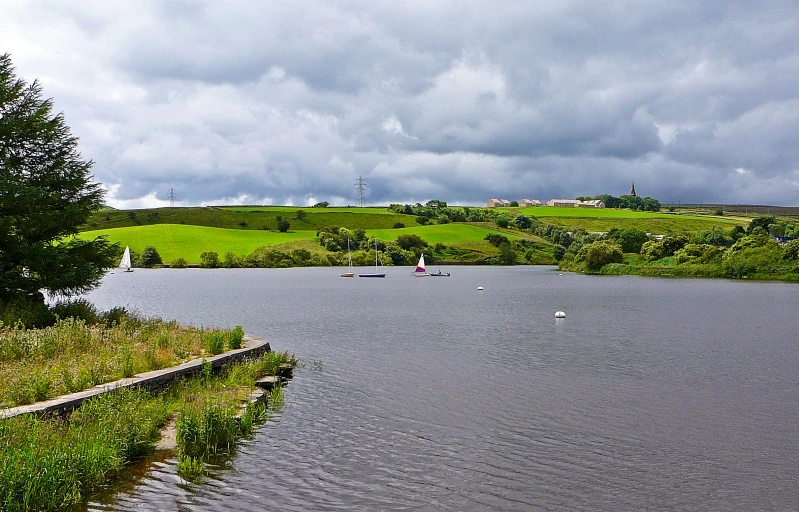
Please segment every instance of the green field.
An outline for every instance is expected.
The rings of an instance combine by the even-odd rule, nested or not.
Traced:
[[[367,235],[387,241],[395,240],[400,234],[414,234],[419,236],[431,245],[438,243],[449,245],[461,244],[484,240],[485,236],[491,233],[501,234],[509,239],[517,239],[522,238],[517,234],[511,233],[498,229],[492,229],[467,223],[451,223],[449,224],[418,226],[395,229],[373,229],[367,230]]]
[[[241,230],[277,230],[278,218],[290,222],[290,230],[295,231],[307,230],[312,231],[325,227],[334,225],[351,229],[389,229],[399,222],[409,226],[416,224],[414,216],[393,213],[384,208],[307,208],[285,207],[188,207],[186,208],[167,208],[132,210],[103,210],[92,216],[84,229],[91,230],[163,224],[181,224]]]
[[[178,257],[182,257],[190,263],[199,263],[201,252],[216,251],[221,257],[228,251],[240,256],[249,254],[256,249],[263,246],[273,246],[293,242],[298,240],[315,238],[316,231],[299,231],[283,233],[255,230],[240,230],[213,228],[201,226],[160,224],[155,225],[88,231],[80,233],[79,238],[92,239],[105,234],[111,242],[119,242],[122,246],[129,245],[131,249],[139,253],[148,245],[155,246],[165,263],[170,262]]]
[[[333,207],[319,208],[307,207],[285,206],[224,206],[220,207],[212,207],[217,209],[224,210],[247,212],[271,212],[284,215],[288,214],[291,215],[295,214],[298,209],[306,212],[306,214],[319,213],[333,214],[340,213],[374,214],[385,215],[398,215],[394,212],[390,211],[385,207]]]
[[[155,246],[164,262],[168,263],[181,256],[190,263],[199,263],[201,252],[214,251],[221,256],[229,252],[243,257],[264,246],[284,251],[296,249],[305,249],[315,253],[324,253],[324,249],[316,242],[316,231],[305,230],[283,233],[258,230],[224,229],[176,224],[157,224],[151,225],[88,231],[80,233],[79,238],[91,239],[104,235],[111,241],[126,246],[139,253],[148,245]],[[488,233],[500,233],[511,239],[519,239],[518,235],[498,230],[467,224],[447,224],[443,225],[417,226],[411,228],[367,230],[367,235],[387,241],[393,241],[401,234],[416,234],[432,245],[438,243],[459,246],[473,250],[478,248],[487,253],[495,252],[484,239]]]

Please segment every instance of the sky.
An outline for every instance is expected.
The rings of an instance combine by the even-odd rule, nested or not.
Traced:
[[[406,204],[438,199],[454,205],[484,205],[489,198],[539,199],[628,194],[633,181],[638,194],[671,203],[799,205],[799,4],[795,1],[654,1],[580,0],[487,2],[476,0],[408,2],[330,0],[294,2],[172,0],[168,1],[6,1],[0,21],[0,54],[9,52],[19,77],[39,83],[79,140],[81,155],[94,162],[93,175],[107,189],[106,203],[119,209],[169,206],[170,189],[178,206],[233,204],[311,205],[325,200],[332,205],[358,205],[357,178],[364,177],[366,205]]]

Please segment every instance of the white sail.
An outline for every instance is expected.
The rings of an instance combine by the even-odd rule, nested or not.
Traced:
[[[129,246],[127,246],[123,254],[119,267],[130,271],[132,266]]]
[[[420,259],[414,272],[414,275],[418,277],[422,277],[430,275],[426,272],[424,258],[423,252],[420,257]]]

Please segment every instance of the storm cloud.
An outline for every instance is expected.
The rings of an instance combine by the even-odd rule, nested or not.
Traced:
[[[323,200],[335,205],[356,204],[355,179],[366,179],[368,204],[411,203],[436,198],[455,204],[483,205],[489,197],[549,199],[606,193],[621,196],[634,181],[638,192],[668,203],[687,202],[798,205],[799,199],[799,8],[793,1],[753,2],[582,1],[485,3],[476,1],[404,2],[310,1],[300,3],[231,1],[115,2],[50,0],[10,3],[0,19],[0,53],[10,53],[19,77],[38,79],[78,138],[83,156],[94,161],[94,177],[108,189],[108,203],[120,207],[166,206],[169,189],[174,189],[180,204],[311,204]]]

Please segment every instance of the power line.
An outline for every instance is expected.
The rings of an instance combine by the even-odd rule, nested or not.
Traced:
[[[362,176],[359,176],[355,184],[356,190],[358,193],[359,206],[362,207],[364,206],[364,192],[366,188],[366,183]]]
[[[168,194],[168,198],[170,202],[170,207],[174,207],[174,203],[176,198],[176,196],[175,192],[173,188],[170,188]]]

